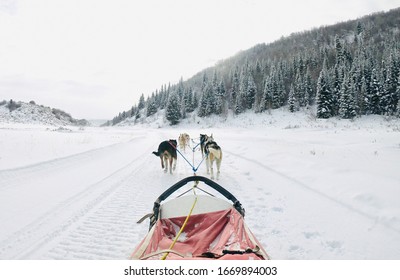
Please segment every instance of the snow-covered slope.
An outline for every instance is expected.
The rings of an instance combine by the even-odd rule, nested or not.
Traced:
[[[146,123],[134,126],[78,129],[70,126],[68,132],[30,125],[0,124],[0,259],[126,259],[148,231],[148,223],[136,224],[137,220],[150,211],[157,196],[179,180],[193,174],[191,168],[179,155],[176,173],[172,175],[162,172],[159,159],[151,154],[162,140],[178,137],[181,132],[189,132],[195,143],[200,133],[213,134],[216,141],[223,149],[223,158],[219,183],[235,195],[246,209],[245,221],[273,259],[400,259],[400,253],[400,120],[374,116],[364,117],[353,121],[313,119],[312,114],[300,112],[293,114],[278,110],[271,114],[243,115],[225,120],[213,118],[189,121],[174,127],[156,128],[162,124]],[[190,151],[183,153],[189,161],[200,162],[201,154],[197,149],[194,154]],[[198,175],[208,176],[204,164],[199,167]]]
[[[0,103],[0,123],[13,123],[36,124],[51,125],[55,126],[76,125],[88,125],[88,122],[84,120],[78,120],[73,118],[68,114],[60,110],[35,104],[34,102],[27,103],[23,102],[16,102],[12,101],[10,106],[10,101],[6,102],[4,101]]]

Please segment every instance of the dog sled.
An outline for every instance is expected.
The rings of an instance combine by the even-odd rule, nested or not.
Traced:
[[[244,221],[245,211],[240,202],[229,192],[221,186],[210,179],[200,176],[192,176],[181,180],[161,194],[154,203],[153,212],[141,219],[138,223],[150,217],[150,224],[149,231],[145,237],[134,250],[131,259],[142,260],[179,260],[188,259],[197,260],[201,259],[214,260],[265,260],[269,258],[266,252],[247,226]],[[185,192],[184,186],[191,182],[195,184]],[[212,190],[207,191],[199,187],[200,182]],[[172,199],[173,193],[180,194]]]

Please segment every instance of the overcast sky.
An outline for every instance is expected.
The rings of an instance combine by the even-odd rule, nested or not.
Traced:
[[[0,0],[0,101],[4,99],[28,102],[33,100],[38,104],[62,109],[76,118],[97,119],[110,119],[135,104],[142,93],[147,96],[164,84],[177,82],[181,77],[185,80],[207,67],[212,66],[218,61],[260,43],[269,43],[292,33],[357,18],[378,11],[386,11],[400,6],[400,0],[215,0],[72,0]]]

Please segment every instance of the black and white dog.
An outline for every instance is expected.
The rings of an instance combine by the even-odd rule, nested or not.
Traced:
[[[204,149],[204,153],[206,156],[207,175],[211,173],[211,179],[214,179],[213,165],[214,161],[216,162],[217,172],[217,179],[219,179],[221,162],[222,160],[222,150],[220,146],[214,141],[213,136],[201,135],[201,144],[202,142],[202,138],[203,136],[204,144],[204,148],[202,144],[202,153]]]
[[[160,157],[161,161],[161,165],[164,170],[165,173],[168,172],[168,167],[171,175],[173,170],[175,170],[176,166],[177,158],[177,151],[176,153],[177,141],[172,139],[171,139],[168,141],[164,141],[159,144],[158,151],[153,151],[153,154]]]
[[[205,150],[205,146],[206,142],[210,139],[210,140],[214,140],[213,139],[212,133],[211,136],[209,136],[205,134],[200,134],[200,144],[202,156],[204,156]]]

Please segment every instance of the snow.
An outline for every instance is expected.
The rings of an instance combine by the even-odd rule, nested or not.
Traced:
[[[192,168],[179,156],[176,170],[173,175],[162,172],[159,159],[151,154],[162,140],[176,138],[185,131],[197,142],[200,133],[213,134],[215,141],[222,147],[223,155],[219,184],[235,195],[246,209],[245,222],[273,259],[375,259],[400,259],[400,120],[374,116],[366,116],[355,120],[317,119],[309,112],[289,113],[283,109],[267,113],[202,119],[192,116],[177,126],[169,127],[159,113],[152,120],[132,126],[105,127],[74,127],[24,123],[0,122],[0,259],[67,259],[126,260],[148,231],[148,222],[137,224],[137,220],[152,210],[154,200],[168,187],[193,173]],[[187,151],[184,155],[196,165],[201,159],[200,151]],[[208,176],[203,163],[196,174]]]
[[[68,114],[60,110],[47,107],[33,103],[18,102],[14,102],[15,109],[10,111],[10,109],[6,106],[9,106],[10,102],[2,101],[0,104],[0,119],[2,123],[10,123],[31,124],[42,125],[44,124],[53,126],[80,125],[86,125],[88,121],[84,120],[78,120],[74,119]]]

